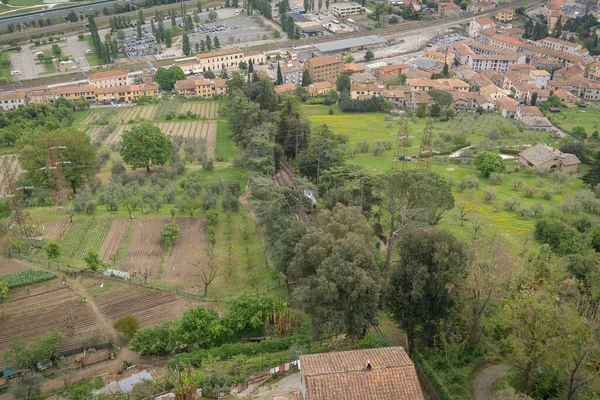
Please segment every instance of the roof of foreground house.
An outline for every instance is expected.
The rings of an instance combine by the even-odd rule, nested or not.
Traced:
[[[519,155],[535,166],[540,165],[557,158],[561,159],[564,165],[573,165],[582,163],[574,154],[564,153],[547,145],[539,144],[527,149],[519,153]]]
[[[300,357],[302,372],[305,382],[307,400],[320,399],[371,400],[424,400],[413,362],[402,347],[388,347],[382,348],[306,355]]]

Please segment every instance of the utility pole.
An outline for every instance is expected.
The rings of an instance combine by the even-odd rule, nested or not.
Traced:
[[[47,141],[47,162],[46,169],[47,169],[51,179],[51,187],[55,205],[62,206],[66,204],[69,194],[69,190],[65,182],[62,168],[63,164],[70,164],[70,161],[61,161],[59,158],[58,151],[66,149],[66,146],[55,146],[49,138]]]

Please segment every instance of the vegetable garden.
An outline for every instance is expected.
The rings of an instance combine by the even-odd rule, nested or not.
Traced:
[[[89,251],[98,252],[111,228],[112,220],[107,218],[93,218],[95,219],[77,220],[73,222],[69,230],[62,241],[63,254],[67,257],[71,258],[82,259]]]
[[[9,289],[11,289],[34,284],[50,280],[56,278],[56,275],[50,272],[42,270],[27,269],[10,274],[0,276],[0,280],[7,284]]]

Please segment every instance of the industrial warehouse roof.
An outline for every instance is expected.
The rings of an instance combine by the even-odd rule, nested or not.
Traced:
[[[343,50],[355,47],[365,46],[385,43],[386,39],[382,37],[374,35],[369,35],[371,36],[360,37],[342,40],[332,41],[319,44],[315,44],[314,47],[321,52],[327,53],[330,52],[342,51]]]

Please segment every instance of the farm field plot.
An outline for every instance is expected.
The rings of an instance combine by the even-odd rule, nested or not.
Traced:
[[[58,221],[54,221],[41,225],[41,229],[44,239],[62,239],[71,226],[70,222],[66,220],[62,220]]]
[[[18,167],[18,160],[16,155],[6,155],[4,156],[0,156],[0,195],[7,194],[5,193],[6,187],[6,182],[4,182],[4,169],[8,167],[11,170],[16,170]]]
[[[547,116],[550,121],[562,130],[570,133],[577,126],[583,127],[589,137],[594,131],[600,131],[600,108],[594,105],[592,105],[585,109],[577,108],[561,109],[560,113],[547,113]]]
[[[217,111],[220,103],[216,103],[212,102],[211,103],[203,102],[188,102],[181,105],[178,110],[179,114],[190,112],[197,115],[200,118],[204,118],[213,119],[217,117]]]
[[[112,291],[98,295],[95,300],[102,314],[113,322],[124,315],[132,313],[137,317],[142,327],[155,324],[163,320],[179,318],[186,309],[198,304],[194,301],[177,295],[172,293],[162,292],[130,286],[128,286],[116,291]]]
[[[24,270],[32,268],[26,264],[20,262],[15,260],[0,260],[0,276],[15,273]]]
[[[119,123],[126,123],[131,120],[135,121],[148,120],[152,120],[157,106],[132,106],[130,107],[126,107],[119,111],[114,120],[114,122]]]
[[[157,126],[167,135],[172,137],[176,136],[180,136],[184,138],[195,139],[205,139],[207,144],[208,154],[210,158],[214,158],[217,135],[217,126],[216,122],[168,122],[166,123],[158,123]]]
[[[99,254],[102,260],[107,262],[111,260],[118,252],[121,246],[128,229],[130,225],[130,219],[116,219],[112,221],[111,227],[106,238],[103,243],[100,249]]]
[[[81,122],[82,125],[91,125],[93,124],[105,114],[105,111],[98,111],[94,112],[90,112]]]
[[[63,255],[70,258],[82,259],[90,251],[98,252],[104,241],[111,227],[112,220],[107,218],[93,218],[95,219],[77,220],[72,223],[70,228],[62,241]]]
[[[165,218],[157,219],[135,220],[134,224],[133,233],[125,261],[125,270],[129,272],[133,272],[143,268],[149,268],[152,273],[152,278],[156,277],[160,266],[164,249],[164,245],[160,233],[163,227],[169,220]]]
[[[207,222],[205,218],[184,218],[175,220],[181,231],[181,238],[174,241],[171,251],[168,258],[165,263],[163,279],[167,281],[182,282],[191,282],[195,273],[194,267],[189,263],[195,261],[199,256],[202,261],[204,257],[203,247],[209,245],[209,239],[207,233]]]
[[[101,145],[107,147],[114,143],[116,143],[120,138],[124,131],[130,128],[126,125],[122,125],[116,127],[113,132],[112,132],[102,141]],[[103,134],[108,127],[104,126],[105,127],[95,127],[88,131],[88,133],[93,143],[101,136],[103,136]]]
[[[65,341],[59,350],[67,350],[79,347],[81,342],[90,337],[98,329],[97,317],[89,304],[81,302],[78,295],[68,287],[57,288],[53,286],[47,286],[43,283],[33,287],[41,287],[47,289],[34,293],[30,293],[5,303],[0,303],[0,313],[9,316],[0,321],[0,353],[4,353],[14,339],[20,337],[27,341],[38,338],[53,330],[59,330]],[[4,366],[4,359],[0,357],[0,366]],[[102,338],[106,337],[105,332],[99,332]]]

